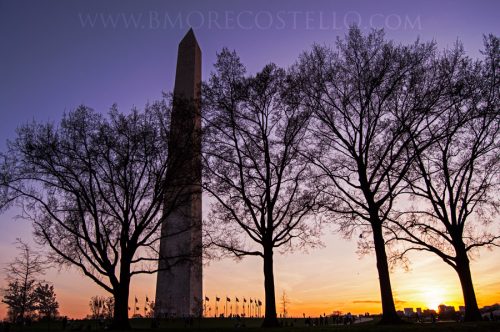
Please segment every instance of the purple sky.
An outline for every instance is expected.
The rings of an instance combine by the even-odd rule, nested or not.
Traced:
[[[142,108],[146,102],[160,98],[162,91],[169,92],[173,87],[178,42],[192,25],[203,53],[203,77],[207,78],[218,51],[225,46],[236,50],[250,72],[254,72],[270,61],[285,67],[291,65],[300,53],[316,43],[333,45],[337,36],[344,36],[350,23],[357,23],[364,31],[373,28],[384,28],[388,39],[410,44],[418,37],[425,41],[436,40],[440,49],[451,47],[457,39],[462,41],[468,54],[477,57],[482,46],[482,35],[487,33],[500,34],[500,1],[349,1],[345,0],[307,1],[148,1],[112,0],[50,1],[0,0],[0,149],[4,150],[6,139],[14,137],[16,127],[33,119],[42,121],[59,120],[62,114],[83,103],[104,113],[115,102],[123,112],[129,110],[133,105]],[[0,264],[6,263],[13,255],[12,243],[18,236],[30,241],[30,227],[10,220],[16,211],[12,210],[0,216]]]
[[[59,118],[63,112],[83,103],[103,112],[115,101],[123,111],[134,105],[142,107],[146,101],[159,98],[162,92],[172,90],[177,43],[192,24],[203,52],[203,69],[205,78],[210,71],[217,51],[226,46],[237,51],[251,72],[257,70],[270,61],[282,66],[289,66],[302,51],[309,48],[312,43],[333,44],[336,36],[345,34],[347,24],[359,22],[364,29],[384,27],[389,38],[404,42],[412,42],[419,36],[425,41],[436,39],[440,48],[452,45],[457,38],[462,40],[469,55],[477,56],[482,44],[482,33],[500,33],[498,18],[500,1],[254,1],[46,1],[0,0],[0,110],[2,118],[0,122],[0,147],[4,146],[5,138],[13,136],[15,127],[33,118],[42,120]]]

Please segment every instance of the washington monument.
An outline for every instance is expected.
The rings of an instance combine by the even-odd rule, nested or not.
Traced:
[[[202,210],[201,206],[201,138],[200,133],[201,125],[200,106],[201,60],[201,51],[191,28],[179,44],[178,51],[170,134],[169,151],[170,162],[166,184],[168,188],[164,211],[168,214],[162,226],[162,237],[160,245],[160,257],[156,291],[156,316],[174,316],[178,317],[199,316],[202,312],[202,271],[201,248],[202,244],[201,227]]]

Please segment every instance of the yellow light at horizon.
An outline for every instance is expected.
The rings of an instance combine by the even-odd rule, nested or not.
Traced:
[[[437,311],[439,305],[444,303],[445,294],[443,289],[438,286],[427,286],[427,288],[425,292],[423,292],[424,303],[427,305],[428,309],[432,309]]]

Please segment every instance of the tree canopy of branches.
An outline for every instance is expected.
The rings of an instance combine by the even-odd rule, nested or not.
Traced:
[[[20,253],[5,269],[8,285],[4,292],[4,296],[2,300],[9,307],[9,316],[12,321],[22,323],[27,319],[31,318],[37,309],[38,299],[35,291],[40,280],[39,279],[45,272],[48,267],[47,261],[43,259],[41,255],[37,253],[27,244],[18,239],[16,243]]]
[[[166,180],[168,173],[169,109],[163,100],[147,106],[143,113],[135,109],[127,115],[119,113],[115,106],[104,116],[86,107],[82,106],[64,116],[58,125],[51,123],[32,123],[19,127],[16,140],[8,142],[8,150],[2,156],[0,183],[6,187],[8,196],[3,205],[16,201],[23,205],[24,217],[32,221],[37,240],[51,249],[52,260],[75,267],[101,287],[113,295],[115,302],[112,328],[129,328],[128,315],[129,284],[133,276],[142,273],[154,273],[157,269],[157,255],[162,221],[168,213],[169,207],[164,207]]]
[[[414,250],[425,250],[437,255],[457,272],[462,288],[465,307],[464,319],[468,321],[481,320],[481,315],[478,308],[469,265],[469,255],[475,248],[500,246],[500,233],[491,230],[492,223],[499,214],[500,202],[500,113],[499,109],[500,83],[500,59],[499,38],[490,35],[485,42],[485,59],[481,62],[473,62],[465,56],[462,48],[458,47],[444,55],[440,61],[441,70],[447,73],[445,97],[453,107],[440,110],[439,120],[444,134],[436,137],[436,133],[429,129],[424,139],[432,140],[433,144],[427,149],[417,151],[413,169],[407,175],[408,192],[416,198],[419,208],[404,211],[395,219],[394,240],[405,240],[405,245],[395,252],[395,259],[404,259],[407,252]],[[415,146],[420,144],[419,138],[415,138]]]
[[[246,69],[235,53],[224,49],[218,56],[215,71],[203,88],[204,142],[203,146],[204,166],[204,188],[214,200],[209,218],[204,224],[204,231],[207,235],[210,243],[238,257],[249,255],[262,257],[264,262],[265,292],[265,318],[262,326],[277,326],[273,264],[273,253],[276,248],[289,248],[293,245],[314,244],[317,239],[318,229],[314,219],[310,218],[316,203],[316,193],[306,185],[311,173],[307,160],[301,156],[301,150],[305,148],[304,138],[309,120],[308,114],[300,111],[293,97],[287,94],[286,73],[272,64],[266,66],[254,76],[245,76]]]
[[[382,323],[392,323],[400,321],[394,305],[384,238],[384,229],[397,198],[404,187],[403,179],[412,164],[414,153],[411,137],[419,137],[423,129],[433,124],[431,112],[434,106],[440,103],[441,87],[439,74],[433,69],[435,56],[434,45],[417,42],[411,45],[397,45],[385,40],[382,31],[373,31],[364,36],[357,27],[351,27],[344,40],[337,40],[337,50],[317,45],[309,52],[304,53],[295,66],[297,93],[304,108],[314,114],[314,120],[311,130],[316,139],[309,153],[310,158],[323,175],[319,189],[329,203],[326,207],[338,224],[340,231],[349,236],[359,229],[362,237],[371,232],[368,250],[374,247],[378,271],[383,313]],[[415,148],[424,149],[424,145]]]

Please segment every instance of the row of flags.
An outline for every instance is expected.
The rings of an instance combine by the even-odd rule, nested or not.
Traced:
[[[134,314],[140,310],[139,306],[138,308],[138,303],[139,301],[136,295],[135,298],[135,303],[134,310]],[[149,310],[147,306],[148,302],[149,304],[149,299],[147,295],[146,296],[144,310],[145,313]],[[128,308],[129,312],[131,309],[129,306]]]
[[[238,313],[238,303],[243,302],[243,315],[247,314],[246,313],[246,305],[248,302],[248,315],[252,316],[252,308],[254,308],[256,312],[253,312],[253,315],[257,315],[260,316],[260,311],[263,303],[260,299],[252,298],[247,299],[246,297],[243,297],[241,302],[239,297],[234,297],[234,301],[236,302],[236,316]],[[226,301],[224,307],[224,315],[227,316],[229,308],[232,315],[233,313],[233,306],[229,307],[228,304],[232,302],[232,298],[226,296]],[[207,308],[209,312],[212,308],[208,306],[210,299],[208,296],[204,296],[204,303],[203,307],[204,315],[207,316]],[[135,302],[133,309],[134,315],[140,311],[139,300],[136,295],[134,298]],[[146,294],[144,306],[144,315],[149,311],[148,304],[150,304],[150,300]],[[218,312],[218,308],[217,303],[221,301],[221,297],[215,296],[215,316],[217,317]],[[129,306],[128,311],[132,310]]]
[[[260,300],[249,298],[249,303],[254,303],[260,306],[262,303]],[[210,301],[210,298],[207,296],[205,296],[205,301],[208,302]],[[221,298],[216,296],[216,302],[218,302],[222,299]],[[226,302],[231,302],[231,298],[227,297],[226,298]],[[239,298],[237,297],[235,297],[235,302],[240,302]],[[243,298],[243,303],[247,303],[247,299],[245,298]]]
[[[263,305],[262,304],[261,300],[249,298],[248,302],[252,304],[254,303],[259,306]],[[216,302],[220,302],[221,298],[217,296],[216,295],[215,300]],[[211,299],[207,296],[205,296],[205,302],[209,302],[210,300]],[[226,302],[231,302],[231,298],[226,296]],[[243,299],[242,303],[247,303],[247,300],[244,296]],[[136,295],[135,300],[136,306],[139,301]],[[235,297],[235,302],[240,302],[240,299],[237,297]],[[149,299],[147,295],[145,301],[147,303],[149,303]],[[99,307],[100,307],[104,304],[98,303],[100,304]]]

